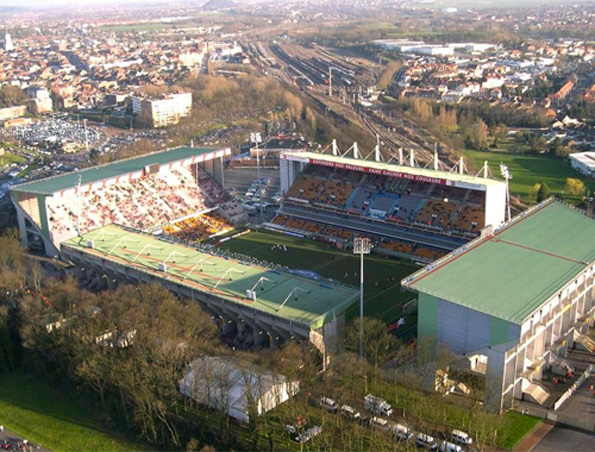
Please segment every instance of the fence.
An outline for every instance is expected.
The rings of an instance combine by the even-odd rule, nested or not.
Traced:
[[[595,370],[595,366],[591,364],[570,388],[555,402],[553,407],[554,411],[558,410],[561,405],[571,396],[575,393],[578,388],[589,378],[591,372]]]

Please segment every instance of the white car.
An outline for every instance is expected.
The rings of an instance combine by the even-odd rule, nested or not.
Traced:
[[[394,424],[391,429],[394,434],[396,435],[399,440],[406,441],[413,437],[413,432],[407,427],[403,425],[399,424]]]
[[[338,405],[336,401],[330,398],[326,397],[321,397],[320,400],[320,405],[327,410],[332,412],[336,412],[338,409]]]
[[[461,444],[466,445],[470,445],[474,442],[473,441],[469,434],[463,431],[459,430],[453,430],[452,434],[451,435],[451,441]]]
[[[440,446],[440,452],[463,452],[463,451],[462,447],[453,443],[445,441],[443,441]]]
[[[351,419],[359,419],[360,417],[360,413],[350,406],[348,405],[342,405],[340,409],[340,413],[345,416]]]
[[[431,436],[424,433],[418,433],[416,436],[416,445],[419,447],[425,448],[433,451],[438,449],[438,445],[435,439]]]
[[[372,428],[376,428],[381,430],[388,431],[391,427],[389,422],[385,419],[378,417],[373,417],[369,419],[369,424]]]
[[[302,434],[297,435],[295,438],[296,441],[302,443],[306,442],[318,435],[323,431],[322,427],[318,426],[315,426],[307,430]]]

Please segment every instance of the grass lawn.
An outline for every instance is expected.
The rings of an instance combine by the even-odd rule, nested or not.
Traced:
[[[73,400],[44,383],[29,378],[23,373],[18,371],[8,374],[0,374],[0,417],[1,423],[18,434],[49,449],[56,451],[140,451],[142,447],[122,437],[104,432],[94,419],[91,414]]]
[[[26,161],[27,160],[23,157],[7,152],[4,155],[0,156],[0,166],[11,165],[9,164],[16,163],[21,163]]]
[[[563,191],[566,178],[579,178],[586,184],[587,188],[592,190],[595,186],[595,182],[589,180],[576,171],[572,169],[569,163],[547,156],[519,155],[491,152],[479,152],[469,150],[465,152],[465,157],[471,161],[471,165],[477,172],[486,159],[494,177],[500,177],[500,171],[499,166],[501,162],[507,165],[512,176],[510,183],[511,194],[520,196],[524,201],[528,201],[528,195],[532,187],[537,183],[545,182],[553,193],[559,193]]]
[[[527,415],[523,415],[514,411],[510,411],[502,415],[506,420],[505,424],[498,431],[498,443],[502,448],[511,449],[528,433],[541,422],[541,419],[537,417]]]
[[[268,232],[253,232],[223,243],[219,246],[227,251],[237,252],[273,263],[283,265],[293,269],[306,269],[314,271],[321,275],[355,287],[359,287],[359,258],[351,253],[308,239],[304,239],[267,231]],[[364,312],[366,316],[376,317],[390,323],[401,316],[401,306],[406,302],[416,297],[413,294],[401,291],[400,280],[420,268],[409,262],[383,258],[376,255],[365,256]],[[356,302],[347,312],[347,321],[359,315],[359,306]],[[406,316],[406,327],[416,324],[416,314],[410,314]],[[270,249],[273,244],[285,245],[288,251]],[[390,277],[394,277],[393,283],[386,280]]]

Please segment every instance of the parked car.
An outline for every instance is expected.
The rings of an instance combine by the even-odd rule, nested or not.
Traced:
[[[416,436],[416,445],[419,447],[428,449],[434,451],[438,448],[438,444],[434,438],[434,437],[424,433],[418,433]]]
[[[320,400],[320,405],[327,410],[332,412],[336,412],[338,409],[338,405],[336,401],[330,398],[326,397],[321,397]]]
[[[394,424],[391,428],[392,432],[396,435],[399,440],[406,441],[412,438],[413,436],[413,432],[407,427],[403,425],[399,424]]]
[[[379,414],[387,416],[391,416],[393,412],[391,405],[387,403],[384,399],[368,394],[364,399],[364,405],[365,409],[376,414]]]
[[[318,435],[323,431],[322,427],[318,426],[313,426],[313,427],[307,430],[302,434],[298,434],[295,438],[296,441],[302,443],[306,442]]]
[[[463,452],[463,449],[458,445],[447,441],[443,441],[440,446],[439,450],[441,451],[439,452]]]
[[[369,423],[370,427],[375,428],[386,431],[388,431],[391,427],[389,422],[385,419],[378,417],[374,417],[370,418]]]
[[[345,416],[351,419],[355,420],[360,418],[360,413],[350,406],[348,405],[342,405],[340,409],[340,413]]]
[[[474,442],[473,441],[469,434],[463,431],[459,430],[453,430],[452,434],[451,435],[451,440],[455,443],[457,443],[465,445],[470,445]]]

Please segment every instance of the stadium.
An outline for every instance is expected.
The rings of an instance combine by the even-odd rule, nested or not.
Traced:
[[[225,190],[224,158],[230,156],[230,149],[176,148],[17,186],[10,193],[18,214],[21,239],[25,246],[77,265],[79,278],[100,288],[111,281],[158,282],[176,293],[197,301],[212,317],[230,343],[243,348],[265,345],[275,346],[289,339],[309,340],[321,351],[326,363],[345,323],[357,314],[357,264],[350,251],[355,235],[371,238],[375,255],[366,258],[372,275],[366,283],[365,314],[384,319],[390,332],[415,334],[416,300],[401,290],[400,280],[417,270],[412,263],[430,263],[501,225],[505,221],[507,184],[489,177],[487,167],[475,176],[465,173],[462,161],[448,169],[437,159],[420,168],[413,153],[396,155],[385,161],[378,147],[365,157],[355,145],[342,154],[334,144],[319,152],[284,150],[280,156],[281,205],[271,221],[263,223],[257,232],[242,229],[234,233],[229,231],[245,223],[248,215],[242,205]],[[211,245],[200,243],[207,237],[216,237]],[[287,253],[274,251],[282,245]]]

